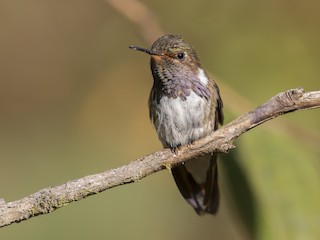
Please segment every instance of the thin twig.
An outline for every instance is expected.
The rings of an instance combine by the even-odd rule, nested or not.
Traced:
[[[156,40],[159,36],[164,34],[164,32],[161,28],[153,13],[146,5],[139,1],[135,0],[121,0],[123,1],[115,0],[106,0],[107,4],[108,3],[118,11],[130,21],[139,27],[140,33],[144,41],[150,44]]]
[[[301,88],[297,88],[280,93],[272,98],[267,102],[256,109],[245,114],[221,128],[212,134],[200,140],[189,146],[183,146],[176,155],[168,149],[165,149],[133,161],[128,164],[121,167],[67,182],[58,186],[45,188],[27,197],[13,202],[5,203],[4,199],[0,199],[0,227],[4,227],[13,223],[28,219],[35,216],[49,213],[72,202],[77,201],[114,187],[138,181],[147,176],[166,168],[170,168],[175,165],[201,155],[213,152],[225,152],[234,147],[233,141],[247,131],[267,121],[284,114],[298,110],[320,108],[320,91],[306,92]]]

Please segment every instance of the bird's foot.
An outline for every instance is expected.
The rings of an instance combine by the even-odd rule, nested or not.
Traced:
[[[186,145],[188,149],[191,149],[192,147],[195,143],[195,141],[192,141]]]
[[[173,147],[171,149],[172,153],[175,153],[173,154],[178,155],[181,148],[181,145],[177,145],[179,146]]]

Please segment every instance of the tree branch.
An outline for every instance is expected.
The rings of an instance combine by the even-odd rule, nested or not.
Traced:
[[[268,101],[256,109],[245,114],[216,131],[207,137],[203,138],[188,146],[182,146],[179,150],[177,154],[172,153],[169,149],[165,149],[133,161],[128,164],[121,167],[67,182],[58,186],[45,188],[27,197],[13,202],[5,203],[4,199],[0,199],[0,227],[4,227],[13,223],[28,219],[35,216],[49,213],[72,202],[80,200],[92,195],[120,185],[135,182],[151,174],[180,163],[207,153],[216,152],[226,152],[230,149],[234,148],[233,141],[247,131],[259,125],[280,115],[288,113],[296,110],[320,108],[320,91],[306,92],[301,88],[297,88],[280,93],[273,97]]]

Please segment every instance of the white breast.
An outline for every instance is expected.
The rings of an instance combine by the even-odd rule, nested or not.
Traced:
[[[206,99],[200,97],[193,92],[187,97],[186,101],[179,98],[176,99],[165,96],[162,97],[157,107],[158,125],[156,128],[159,137],[163,144],[163,145],[173,147],[180,145],[184,145],[205,135],[206,131],[209,127],[209,123],[204,124],[204,120],[209,111],[208,107],[208,103]]]

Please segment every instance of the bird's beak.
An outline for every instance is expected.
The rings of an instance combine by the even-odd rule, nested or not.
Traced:
[[[148,49],[143,48],[136,46],[129,46],[129,48],[134,50],[143,52],[153,56],[161,56],[164,54],[157,53],[152,51]]]

